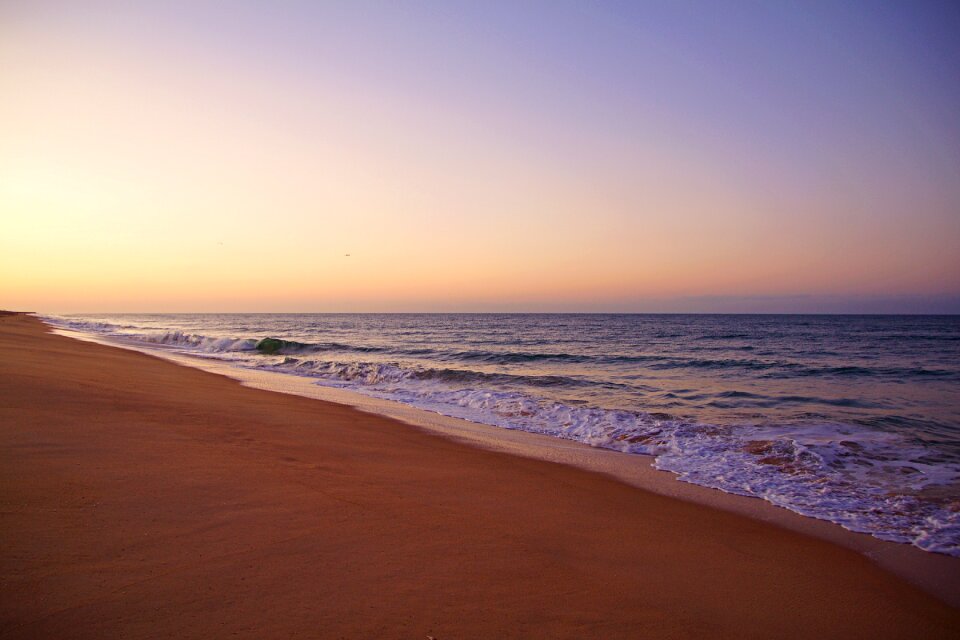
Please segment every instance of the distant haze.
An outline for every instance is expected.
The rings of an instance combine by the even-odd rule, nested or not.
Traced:
[[[0,308],[60,311],[532,311],[960,313],[960,5],[955,2],[342,2],[53,2],[12,0],[0,4]]]

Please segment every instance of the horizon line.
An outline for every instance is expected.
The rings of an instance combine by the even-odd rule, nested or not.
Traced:
[[[713,316],[855,316],[859,317],[878,316],[960,316],[960,312],[822,312],[814,311],[792,312],[726,311],[171,311],[80,311],[82,312],[0,310],[0,313],[15,313],[38,316],[51,315],[652,315],[671,316],[690,315]]]

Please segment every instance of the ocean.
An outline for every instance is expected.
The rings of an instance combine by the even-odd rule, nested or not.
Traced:
[[[858,316],[506,314],[115,314],[43,316],[54,327],[95,334],[115,342],[221,360],[234,366],[310,378],[320,385],[338,387],[479,423],[560,437],[629,454],[651,454],[656,466],[683,481],[761,499],[807,516],[833,521],[848,529],[960,557],[960,316]]]

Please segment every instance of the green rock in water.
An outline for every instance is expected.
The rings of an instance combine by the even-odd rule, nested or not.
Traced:
[[[285,341],[274,338],[269,338],[269,337],[261,340],[257,343],[255,348],[261,353],[266,354],[274,354],[286,345]]]

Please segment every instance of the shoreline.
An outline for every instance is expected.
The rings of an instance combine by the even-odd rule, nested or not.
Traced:
[[[960,614],[873,564],[858,551],[687,498],[692,490],[775,508],[767,503],[682,483],[643,465],[631,466],[664,479],[674,497],[632,485],[602,466],[628,456],[542,436],[562,460],[530,457],[537,437],[526,433],[511,455],[481,447],[483,428],[440,438],[387,417],[322,400],[249,388],[230,378],[133,351],[56,336],[35,317],[0,315],[3,415],[2,528],[4,601],[0,606],[0,636],[36,636],[263,635],[422,637],[580,637],[584,635],[698,637],[950,637],[960,630]],[[879,540],[776,508],[777,512],[928,557],[958,560]],[[587,473],[570,461],[578,457],[605,462]],[[956,580],[955,563],[936,561]]]
[[[125,342],[43,323],[51,332],[71,338],[142,353],[188,367],[227,377],[251,388],[300,396],[348,406],[363,412],[396,420],[413,427],[472,446],[603,474],[636,488],[695,504],[718,509],[818,538],[862,554],[882,568],[935,596],[953,607],[960,609],[960,558],[923,550],[909,544],[886,541],[868,534],[849,530],[836,523],[801,514],[756,497],[744,496],[682,481],[673,473],[654,468],[652,456],[618,452],[548,435],[507,429],[432,412],[391,400],[381,399],[350,390],[316,384],[312,378],[233,366],[223,361]]]

